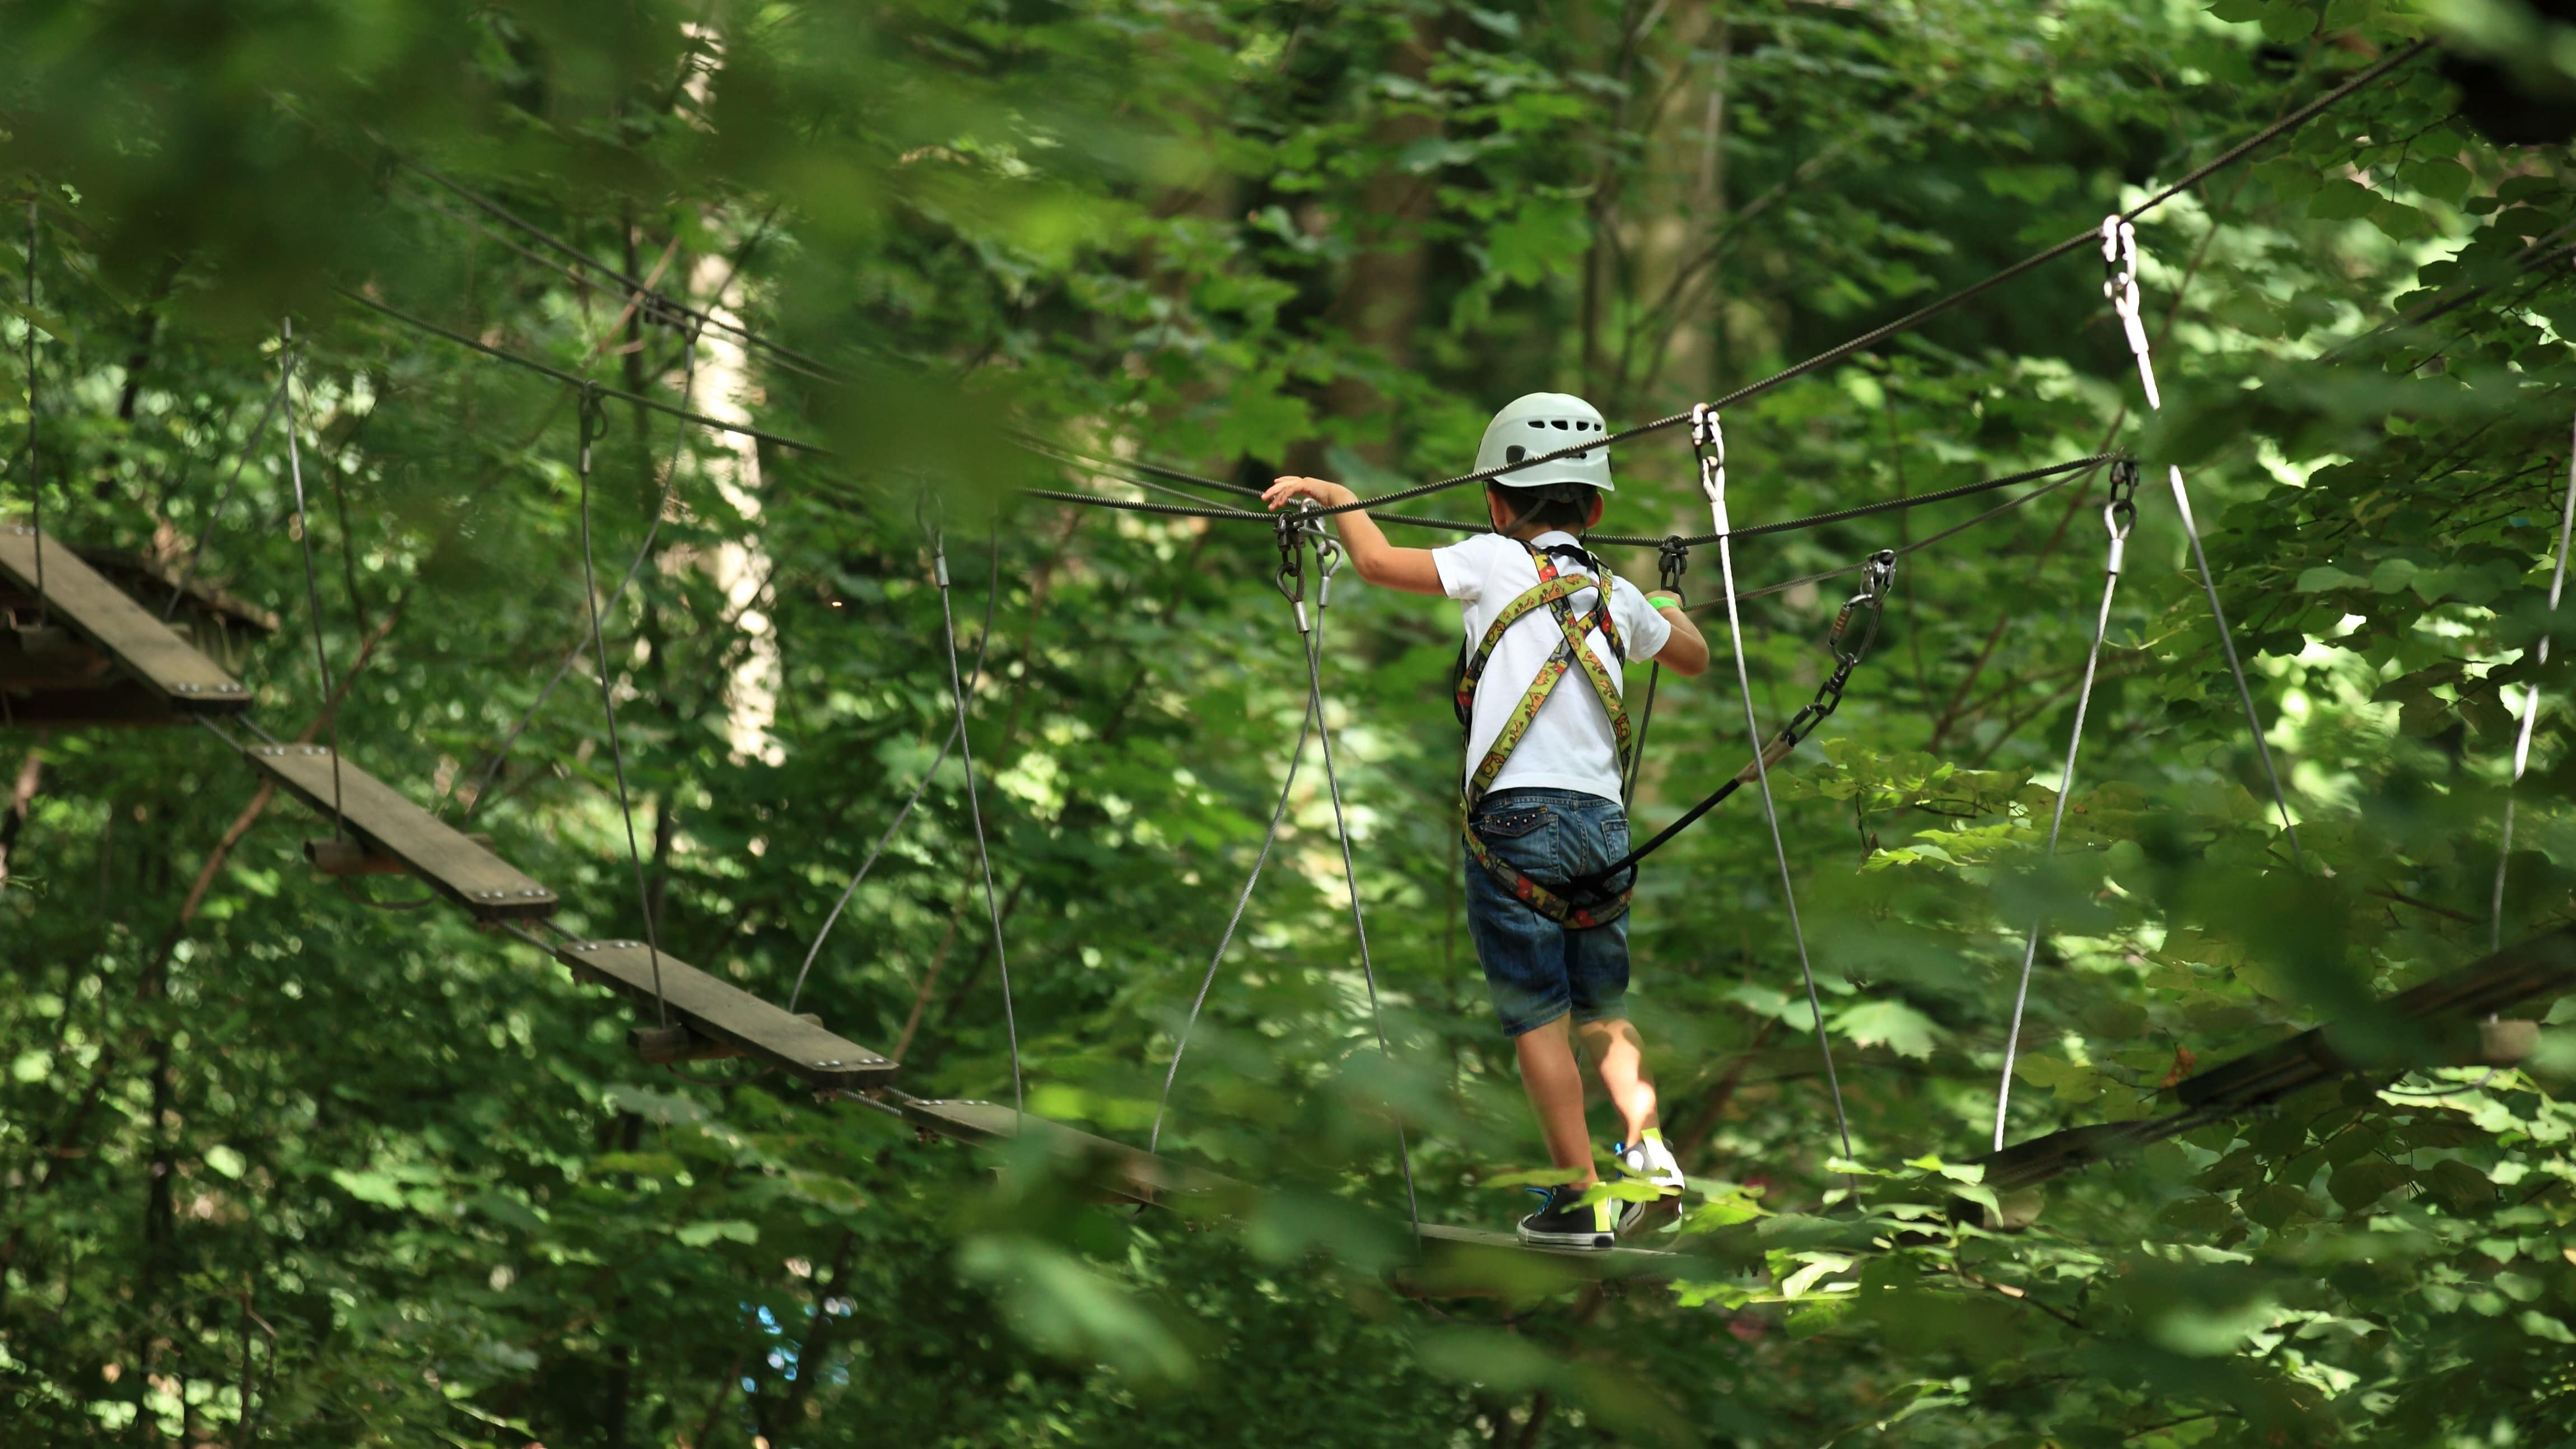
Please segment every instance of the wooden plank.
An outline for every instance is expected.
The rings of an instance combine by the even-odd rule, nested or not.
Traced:
[[[656,957],[658,953],[659,997],[674,1021],[697,1033],[824,1088],[855,1090],[882,1083],[896,1073],[898,1064],[716,977],[664,951],[655,953],[636,940],[571,941],[553,948],[553,954],[582,977],[614,987],[648,1007],[656,1001]]]
[[[342,758],[338,768],[338,806],[348,828],[376,853],[398,860],[444,896],[486,920],[545,916],[558,908],[557,896],[469,837],[442,822],[376,777]],[[250,762],[327,820],[334,818],[334,769],[332,752],[326,746],[289,744],[251,746],[243,752]]]
[[[1103,1168],[1101,1183],[1112,1195],[1127,1201],[1172,1206],[1178,1199],[1240,1194],[1241,1185],[1215,1174],[1046,1119],[1018,1113],[1009,1105],[977,1100],[901,1098],[899,1104],[906,1118],[925,1131],[975,1145],[1012,1141],[1024,1133],[1043,1140],[1054,1154],[1066,1159],[1094,1163]]]
[[[47,538],[43,552],[45,595],[51,619],[59,621],[106,653],[123,672],[160,698],[171,710],[189,713],[239,712],[251,704],[250,691],[65,546]],[[33,528],[0,525],[0,574],[27,591],[35,590],[37,541]]]

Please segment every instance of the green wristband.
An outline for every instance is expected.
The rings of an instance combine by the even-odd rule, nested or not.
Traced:
[[[1659,589],[1646,594],[1646,599],[1650,606],[1658,610],[1669,608],[1679,609],[1685,606],[1682,598],[1678,593]]]

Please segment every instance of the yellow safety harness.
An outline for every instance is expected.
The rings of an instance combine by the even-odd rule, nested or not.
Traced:
[[[1620,774],[1624,777],[1632,754],[1632,733],[1619,685],[1588,644],[1590,633],[1600,631],[1615,657],[1625,664],[1625,649],[1611,612],[1610,572],[1578,546],[1558,545],[1548,549],[1529,546],[1540,582],[1514,599],[1492,623],[1462,669],[1455,702],[1462,721],[1471,720],[1475,689],[1505,631],[1544,607],[1563,635],[1463,787],[1465,852],[1510,889],[1515,897],[1542,915],[1576,930],[1612,922],[1626,911],[1634,878],[1615,893],[1579,903],[1537,882],[1495,855],[1474,831],[1473,812],[1569,668],[1579,667],[1607,711],[1616,741]],[[1588,587],[1596,591],[1596,604],[1577,616],[1568,598]],[[1579,561],[1587,573],[1559,573],[1553,556],[1563,554]]]

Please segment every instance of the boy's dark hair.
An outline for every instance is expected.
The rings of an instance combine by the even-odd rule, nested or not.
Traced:
[[[1599,489],[1580,483],[1557,483],[1538,488],[1508,488],[1489,482],[1488,490],[1502,505],[1516,527],[1525,524],[1537,524],[1578,532],[1590,526],[1592,506],[1600,496]]]

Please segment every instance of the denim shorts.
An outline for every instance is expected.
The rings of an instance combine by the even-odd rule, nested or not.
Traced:
[[[1465,864],[1465,901],[1469,932],[1505,1035],[1514,1038],[1570,1013],[1577,1024],[1625,1016],[1624,998],[1629,976],[1626,916],[1578,931],[1547,918],[1515,898],[1508,885],[1470,857]],[[1552,788],[1517,788],[1491,792],[1480,801],[1468,823],[1495,857],[1542,885],[1556,887],[1614,862],[1629,850],[1629,825],[1620,803],[1584,792]]]

